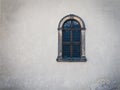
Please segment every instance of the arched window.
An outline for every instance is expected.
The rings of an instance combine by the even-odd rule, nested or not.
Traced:
[[[79,61],[86,61],[85,50],[85,25],[83,21],[80,17],[79,17],[75,15],[72,14],[68,15],[63,18],[62,19],[59,24],[58,29],[58,54],[57,61],[68,61],[72,62]]]

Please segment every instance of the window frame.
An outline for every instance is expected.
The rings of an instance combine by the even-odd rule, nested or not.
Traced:
[[[87,61],[85,54],[85,29],[86,31],[85,25],[82,19],[78,16],[73,14],[70,14],[66,16],[61,19],[58,26],[58,54],[57,61],[60,62],[83,62]],[[81,45],[80,50],[81,48],[80,52],[81,54],[80,58],[63,58],[62,55],[62,32],[63,28],[62,28],[64,23],[69,20],[71,19],[71,20],[75,20],[80,24],[81,28],[80,29],[81,35],[80,40],[81,38],[80,42],[81,40],[81,44],[80,47]]]

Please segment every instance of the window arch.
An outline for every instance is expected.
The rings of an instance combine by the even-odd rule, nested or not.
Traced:
[[[68,15],[62,18],[60,22],[59,21],[58,30],[58,54],[57,61],[68,61],[72,62],[81,61],[86,61],[85,50],[85,25],[83,21],[80,17],[79,17],[75,15],[72,14]]]

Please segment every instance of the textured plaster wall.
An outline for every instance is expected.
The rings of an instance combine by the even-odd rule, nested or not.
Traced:
[[[0,45],[0,90],[90,90],[90,86],[91,87],[100,80],[103,79],[116,82],[116,85],[119,86],[120,84],[120,42],[120,0],[1,0],[0,3]],[[86,50],[87,62],[76,62],[72,63],[64,62],[56,62],[58,48],[58,36],[57,27],[60,19],[69,14],[75,14],[81,17],[84,21],[86,25],[87,30],[86,31]]]

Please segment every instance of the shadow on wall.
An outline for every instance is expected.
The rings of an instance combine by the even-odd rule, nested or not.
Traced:
[[[3,42],[7,39],[9,38],[9,23],[10,25],[13,21],[13,17],[16,12],[20,9],[20,7],[24,5],[24,2],[21,2],[24,0],[1,0],[0,2],[1,8],[0,6],[1,12],[1,28],[3,29],[0,29],[0,47],[4,47]],[[14,71],[12,66],[11,65],[10,60],[9,62],[9,57],[7,57],[6,49],[4,48],[0,48],[0,90],[21,90],[20,88],[16,86],[14,86],[16,87],[12,86],[9,85],[13,84],[15,85],[16,83],[17,82],[12,83],[14,82],[11,83],[12,79],[10,78],[12,77],[14,73],[13,71]]]
[[[0,90],[20,90],[18,88],[14,87],[11,87],[7,88],[0,88]]]
[[[1,12],[2,10],[2,15],[7,18],[4,19],[9,19],[10,16],[11,18],[11,14],[12,15],[18,11],[24,4],[23,0],[22,1],[18,0],[10,0],[12,1],[8,0],[2,0],[1,3],[1,10],[2,8]]]

